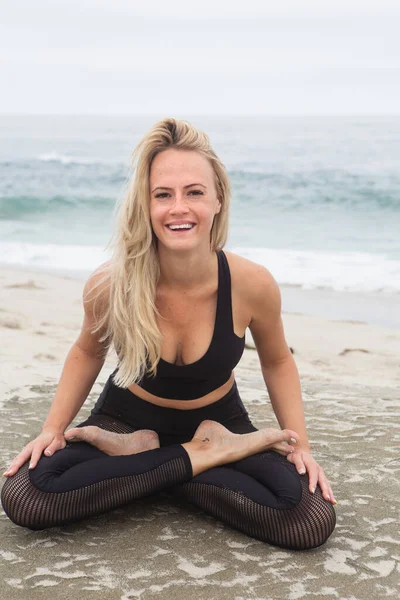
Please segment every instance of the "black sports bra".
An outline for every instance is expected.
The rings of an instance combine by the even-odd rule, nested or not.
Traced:
[[[218,261],[218,292],[216,316],[213,335],[209,348],[203,356],[195,362],[184,365],[177,365],[166,361],[161,358],[157,366],[157,373],[156,377],[145,375],[137,384],[151,394],[168,399],[190,400],[202,397],[221,386],[229,380],[233,369],[238,363],[243,353],[245,344],[245,336],[241,337],[234,334],[231,295],[231,282],[230,271],[227,259],[223,251],[219,249],[217,253]]]

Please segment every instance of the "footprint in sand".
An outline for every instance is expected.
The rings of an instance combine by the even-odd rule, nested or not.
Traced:
[[[41,353],[34,355],[34,359],[46,361],[49,360],[56,360],[57,358],[57,357],[51,354],[44,353]]]
[[[344,355],[350,352],[355,352],[370,353],[370,351],[365,349],[359,348],[346,348],[341,352],[339,354],[340,356]]]
[[[5,288],[10,289],[25,289],[29,290],[36,289],[47,289],[44,287],[39,285],[33,280],[29,280],[28,282],[12,284],[5,286]]]
[[[22,325],[21,324],[17,319],[13,318],[4,318],[0,319],[0,327],[2,327],[10,329],[22,329]]]

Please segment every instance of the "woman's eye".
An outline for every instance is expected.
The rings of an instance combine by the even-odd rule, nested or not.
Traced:
[[[199,190],[192,190],[188,193],[190,194],[199,195],[203,195],[203,192]],[[169,195],[167,194],[169,193],[160,193],[155,196],[157,198],[164,198]]]

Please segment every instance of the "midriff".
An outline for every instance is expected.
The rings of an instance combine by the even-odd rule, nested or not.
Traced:
[[[219,400],[229,392],[233,385],[235,378],[233,370],[232,373],[228,381],[217,389],[202,397],[191,400],[179,400],[162,398],[149,393],[137,384],[133,384],[127,388],[141,399],[162,407],[172,408],[182,410],[190,410],[204,407],[213,403]]]

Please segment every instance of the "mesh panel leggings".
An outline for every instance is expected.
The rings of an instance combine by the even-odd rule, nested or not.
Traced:
[[[205,419],[217,420],[234,433],[246,433],[256,431],[240,398],[235,384],[227,395],[210,406],[198,409],[182,410],[159,407],[142,400],[129,391],[115,387],[111,375],[89,418],[78,426],[93,425],[119,433],[128,433],[141,429],[153,429],[159,434],[161,448],[127,456],[110,456],[85,442],[72,442],[49,458],[43,455],[35,469],[28,471],[28,462],[13,476],[7,479],[2,489],[1,500],[5,512],[14,523],[33,529],[41,529],[66,524],[103,513],[148,495],[164,490],[188,501],[229,525],[255,538],[280,547],[295,550],[309,549],[322,545],[333,532],[336,521],[335,512],[331,504],[324,500],[319,486],[313,495],[308,491],[308,474],[300,476],[293,465],[284,457],[273,451],[258,453],[236,462],[207,470],[194,477],[189,456],[181,444],[191,439],[197,426]]]

